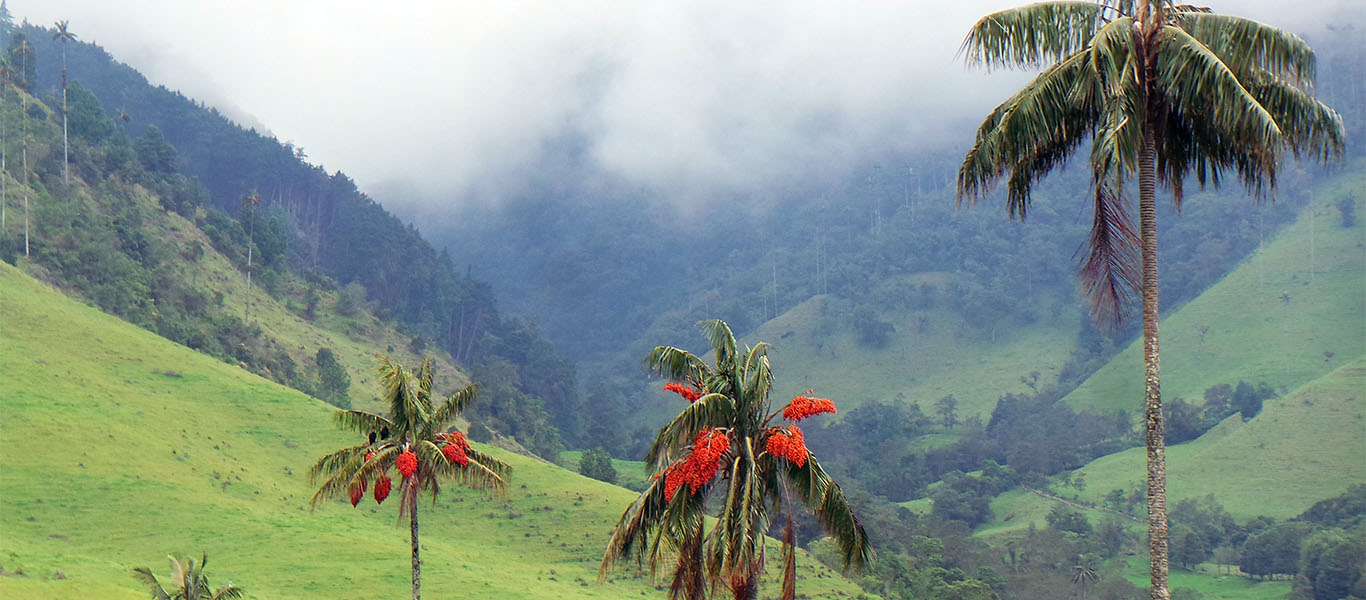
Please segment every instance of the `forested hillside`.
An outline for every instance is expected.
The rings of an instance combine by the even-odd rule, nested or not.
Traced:
[[[526,446],[547,457],[581,434],[578,392],[573,366],[528,321],[501,314],[489,284],[461,273],[455,258],[430,246],[412,225],[406,225],[359,191],[346,174],[309,163],[301,150],[236,124],[217,111],[162,86],[153,87],[138,71],[118,62],[96,45],[77,42],[65,48],[70,79],[72,156],[77,178],[95,190],[87,194],[62,189],[60,120],[51,108],[61,50],[46,27],[3,24],[6,48],[30,47],[17,56],[28,69],[7,90],[8,127],[30,135],[29,171],[38,201],[34,227],[52,235],[34,234],[37,262],[54,269],[54,277],[95,297],[101,307],[176,340],[221,356],[231,355],[282,382],[290,382],[298,369],[282,361],[278,342],[225,339],[251,330],[242,323],[203,324],[199,329],[217,327],[221,334],[211,340],[177,328],[173,314],[155,309],[159,298],[180,314],[194,316],[208,299],[182,292],[186,278],[155,275],[165,259],[141,256],[162,243],[148,232],[133,231],[148,218],[128,201],[136,184],[148,190],[162,208],[192,221],[234,265],[274,297],[292,293],[302,311],[314,311],[323,297],[346,298],[344,309],[367,309],[396,326],[409,338],[397,346],[419,353],[428,347],[444,349],[463,370],[477,374],[504,413],[481,415],[491,427],[514,435]],[[83,262],[54,255],[54,236],[62,228],[81,228],[80,242],[123,250],[114,254],[89,254]],[[111,221],[81,222],[80,209],[69,203],[83,195]],[[21,167],[9,160],[11,181],[24,186]],[[18,135],[8,140],[9,157],[20,156]],[[10,229],[10,246],[19,249],[16,230]],[[121,272],[136,262],[138,274]],[[99,273],[70,273],[61,269],[82,269]]]

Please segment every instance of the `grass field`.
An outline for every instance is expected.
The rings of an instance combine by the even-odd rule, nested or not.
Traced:
[[[1239,574],[1224,573],[1222,569],[1209,564],[1201,564],[1193,571],[1182,569],[1172,569],[1169,573],[1169,589],[1190,588],[1200,592],[1206,600],[1281,600],[1291,591],[1291,583],[1285,580],[1271,581],[1255,581]],[[1146,588],[1149,582],[1149,565],[1146,557],[1133,556],[1123,559],[1123,576],[1136,586]]]
[[[409,584],[407,527],[397,523],[394,503],[377,507],[368,499],[358,510],[338,501],[309,512],[306,469],[320,453],[357,441],[330,426],[330,407],[207,356],[190,351],[67,298],[9,266],[0,264],[0,449],[0,567],[13,575],[0,577],[0,598],[146,598],[129,573],[141,565],[165,575],[167,554],[210,555],[209,574],[216,584],[230,579],[259,599],[404,597]],[[435,505],[421,504],[424,590],[432,597],[535,598],[663,597],[653,584],[625,569],[604,583],[595,583],[597,563],[613,522],[635,494],[530,458],[489,448],[516,468],[507,499],[449,488]],[[815,597],[859,596],[854,585],[803,557],[800,590]]]
[[[1032,390],[1020,379],[1037,370],[1040,382],[1052,381],[1068,358],[1075,335],[1076,314],[1015,328],[994,338],[967,325],[953,310],[920,311],[892,319],[896,330],[886,348],[874,349],[858,345],[854,333],[840,329],[818,347],[815,340],[824,296],[816,296],[763,325],[753,337],[774,345],[772,354],[781,393],[794,395],[810,388],[834,400],[843,411],[873,400],[918,402],[927,414],[933,414],[935,402],[951,393],[956,399],[959,419],[976,415],[988,420],[998,398],[1005,393],[1027,393]],[[917,331],[918,316],[929,316],[932,324],[928,332]]]
[[[1366,482],[1366,443],[1361,434],[1366,431],[1366,359],[1358,359],[1282,398],[1267,401],[1260,415],[1244,424],[1237,414],[1197,440],[1167,448],[1169,504],[1214,493],[1230,512],[1241,519],[1264,514],[1281,520],[1298,514],[1319,500],[1340,494],[1352,484]],[[1078,470],[1088,483],[1083,497],[1096,502],[1110,490],[1138,485],[1144,472],[1145,452],[1140,447],[1100,458]]]

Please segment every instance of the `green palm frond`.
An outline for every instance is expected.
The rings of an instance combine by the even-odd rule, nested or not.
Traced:
[[[333,414],[334,423],[341,429],[358,433],[365,434],[372,432],[378,432],[385,429],[395,430],[395,424],[382,416],[359,410],[341,410]]]
[[[973,202],[986,195],[1007,169],[1013,170],[1007,207],[1011,216],[1025,217],[1029,208],[1029,186],[1059,163],[1091,133],[1098,111],[1087,95],[1079,94],[1075,91],[1092,81],[1091,54],[1079,52],[1043,72],[1024,88],[993,110],[979,128],[974,146],[965,157],[958,174],[958,200]]]
[[[715,358],[715,363],[719,367],[733,363],[736,354],[737,342],[731,328],[724,321],[717,319],[708,319],[699,323],[705,338],[710,342]]]
[[[828,476],[814,456],[809,456],[805,464],[800,467],[787,461],[787,478],[802,504],[813,511],[825,530],[840,550],[842,560],[845,568],[858,568],[869,563],[873,556],[873,551],[865,530],[859,522],[841,488]]]
[[[1118,16],[1111,7],[1095,2],[1058,1],[1036,3],[992,13],[982,18],[973,26],[959,50],[969,64],[983,66],[988,69],[1007,67],[1020,67],[1031,68],[1061,60],[1088,47],[1097,31],[1104,23],[1107,16]]]
[[[1241,75],[1262,70],[1297,85],[1306,86],[1312,85],[1316,69],[1314,51],[1304,40],[1293,34],[1253,20],[1236,16],[1203,12],[1183,12],[1175,16],[1176,25],[1210,49],[1234,72]]]
[[[748,401],[753,404],[752,410],[762,410],[764,407],[757,405],[767,399],[774,379],[767,353],[770,347],[767,343],[760,342],[754,348],[748,349],[745,355],[742,366],[744,374],[744,391]]]
[[[230,598],[242,598],[245,592],[242,588],[230,583],[222,586],[216,591],[212,597],[212,600],[222,600]]]
[[[686,381],[693,384],[701,384],[711,372],[710,367],[700,358],[685,350],[669,346],[658,346],[649,353],[644,362],[645,368],[650,375],[656,375],[673,380]]]
[[[449,421],[464,411],[465,407],[477,397],[480,389],[478,384],[471,383],[445,399],[433,412],[431,418],[434,427],[438,429],[444,428]]]
[[[330,475],[340,472],[358,455],[362,456],[369,447],[368,443],[334,451],[319,458],[309,470],[308,476],[311,483],[315,482],[318,477]]]
[[[1281,129],[1285,142],[1296,156],[1305,155],[1321,162],[1326,162],[1342,154],[1344,150],[1344,128],[1340,115],[1335,111],[1300,88],[1290,84],[1268,73],[1260,73],[1250,78],[1246,85],[1251,93],[1272,116]]]
[[[735,410],[732,399],[727,395],[715,393],[707,393],[693,402],[660,430],[646,455],[646,463],[657,469],[672,461],[675,457],[674,452],[686,446],[701,429],[708,426],[726,426]]]
[[[1282,141],[1281,132],[1273,117],[1243,86],[1232,71],[1209,48],[1180,28],[1167,26],[1159,31],[1159,43],[1164,50],[1157,55],[1154,84],[1170,103],[1180,103],[1204,111],[1204,120],[1226,136],[1261,149],[1278,150]]]
[[[159,582],[153,573],[146,567],[133,568],[134,577],[145,584],[151,593],[154,600],[171,600],[171,597]]]

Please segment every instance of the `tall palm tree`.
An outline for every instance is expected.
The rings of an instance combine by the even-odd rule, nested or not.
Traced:
[[[64,151],[63,176],[64,183],[69,183],[68,166],[67,108],[67,73],[66,50],[67,43],[77,40],[77,36],[68,30],[69,20],[62,20],[54,23],[55,29],[52,35],[53,39],[61,42],[62,52],[62,67],[61,74],[63,126],[63,147]]]
[[[19,93],[21,100],[21,155],[22,191],[24,198],[24,238],[25,256],[28,257],[30,253],[29,238],[29,200],[27,158],[27,147],[28,143],[27,128],[28,115],[27,106],[28,93],[27,89],[31,82],[27,81],[27,63],[33,52],[33,48],[26,39],[22,39],[14,47],[11,52],[19,55],[21,59],[21,72],[25,78],[25,90]]]
[[[1158,300],[1155,189],[1159,183],[1172,191],[1175,204],[1181,206],[1184,178],[1193,174],[1202,186],[1234,175],[1260,200],[1275,187],[1278,160],[1286,150],[1324,162],[1341,153],[1343,130],[1339,115],[1313,97],[1314,54],[1302,39],[1261,23],[1164,0],[1047,1],[991,14],[977,22],[961,47],[969,62],[989,68],[1047,66],[1041,74],[987,115],[958,174],[958,201],[981,199],[1008,171],[1006,204],[1010,216],[1027,216],[1031,187],[1089,138],[1095,217],[1079,273],[1094,316],[1104,323],[1115,323],[1136,289],[1141,291],[1145,369],[1145,418],[1152,599],[1167,599],[1167,524],[1165,504],[1165,461],[1158,364]],[[1137,175],[1139,231],[1134,234],[1124,186]]]
[[[244,298],[245,305],[244,312],[244,322],[249,323],[252,263],[254,243],[254,226],[256,219],[256,210],[260,203],[259,193],[254,192],[245,196],[242,200],[243,212],[249,220],[249,237],[247,262],[245,273],[246,294]]]
[[[600,567],[600,578],[607,575],[617,559],[629,556],[649,563],[653,574],[669,553],[675,553],[676,566],[671,587],[671,598],[703,598],[706,585],[727,584],[736,599],[755,599],[764,560],[765,535],[776,516],[787,515],[781,550],[783,565],[783,599],[795,596],[795,551],[790,512],[797,503],[812,511],[840,549],[845,567],[862,567],[873,555],[869,540],[839,486],[826,473],[805,446],[799,427],[782,424],[781,419],[796,421],[822,412],[835,412],[830,400],[800,396],[780,410],[771,410],[769,394],[773,381],[765,343],[741,349],[726,322],[710,320],[700,323],[704,335],[712,346],[714,365],[682,349],[660,345],[644,361],[650,373],[672,380],[666,387],[689,399],[690,405],[660,430],[645,459],[656,474],[650,486],[625,510],[612,535]],[[720,491],[721,509],[709,531],[705,529],[706,501],[711,491]]]
[[[362,443],[330,453],[320,458],[310,470],[310,482],[324,479],[310,502],[313,508],[332,498],[346,494],[355,506],[363,496],[370,481],[374,482],[374,498],[380,503],[388,496],[392,483],[386,473],[395,467],[402,477],[399,487],[399,518],[408,515],[410,524],[413,600],[420,599],[420,575],[418,497],[423,490],[431,493],[433,503],[439,493],[442,479],[475,488],[505,492],[511,470],[510,466],[470,446],[461,432],[445,430],[477,395],[477,385],[471,384],[435,404],[432,397],[434,368],[430,358],[409,370],[381,356],[378,372],[383,388],[383,400],[390,406],[387,416],[356,410],[343,410],[336,412],[334,420],[338,427],[368,436]]]
[[[155,600],[219,600],[242,597],[245,590],[229,582],[214,591],[204,573],[208,558],[204,554],[197,565],[191,558],[179,559],[173,556],[168,556],[172,566],[172,574],[170,582],[174,587],[168,591],[149,568],[143,567],[133,569],[135,578],[147,585]]]

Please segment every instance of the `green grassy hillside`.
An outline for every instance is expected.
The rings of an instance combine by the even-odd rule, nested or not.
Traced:
[[[1314,190],[1311,203],[1298,218],[1209,290],[1164,319],[1160,325],[1162,390],[1165,399],[1183,398],[1201,404],[1204,390],[1215,385],[1264,382],[1290,391],[1366,354],[1366,236],[1366,223],[1359,219],[1353,228],[1343,228],[1336,205],[1342,197],[1356,195],[1357,214],[1362,214],[1366,198],[1356,193],[1366,187],[1366,170],[1357,166]],[[1124,410],[1141,415],[1143,392],[1141,341],[1134,342],[1065,399],[1076,408]]]
[[[67,298],[9,266],[0,264],[0,477],[0,577],[0,598],[144,598],[129,570],[143,565],[166,574],[166,554],[209,554],[209,574],[217,584],[230,579],[258,598],[395,597],[408,593],[408,528],[397,525],[392,502],[377,508],[369,499],[358,510],[338,501],[310,513],[305,472],[315,457],[354,440],[330,427],[330,407],[217,360],[186,349]],[[422,504],[424,588],[432,597],[540,598],[663,597],[649,582],[623,571],[606,584],[595,583],[596,565],[612,524],[633,494],[527,457],[490,449],[516,468],[508,499],[498,499],[450,488],[436,505]],[[816,597],[858,596],[855,586],[804,558],[802,591]]]
[[[952,394],[958,402],[959,418],[977,415],[987,420],[1001,394],[1031,392],[1022,379],[1037,371],[1041,382],[1052,381],[1069,356],[1078,315],[1074,314],[1011,329],[996,335],[971,326],[953,311],[945,308],[887,316],[896,329],[885,348],[871,348],[858,344],[855,334],[842,327],[827,336],[818,336],[825,297],[818,295],[763,325],[752,338],[774,344],[773,363],[781,366],[781,385],[794,395],[810,387],[834,400],[844,410],[872,400],[890,401],[899,397],[920,403],[923,410],[932,414],[936,400]],[[922,331],[918,325],[923,316],[929,325]],[[825,339],[819,347],[815,340]]]
[[[1366,482],[1366,444],[1361,435],[1366,429],[1366,358],[1359,358],[1283,397],[1267,401],[1261,414],[1245,424],[1237,414],[1196,440],[1167,448],[1169,504],[1213,493],[1233,515],[1242,518],[1263,515],[1284,519],[1299,514],[1319,500],[1342,493],[1352,484]],[[1098,459],[1077,471],[1084,474],[1087,487],[1082,496],[1094,502],[1110,490],[1138,485],[1144,472],[1145,452],[1140,447]]]

